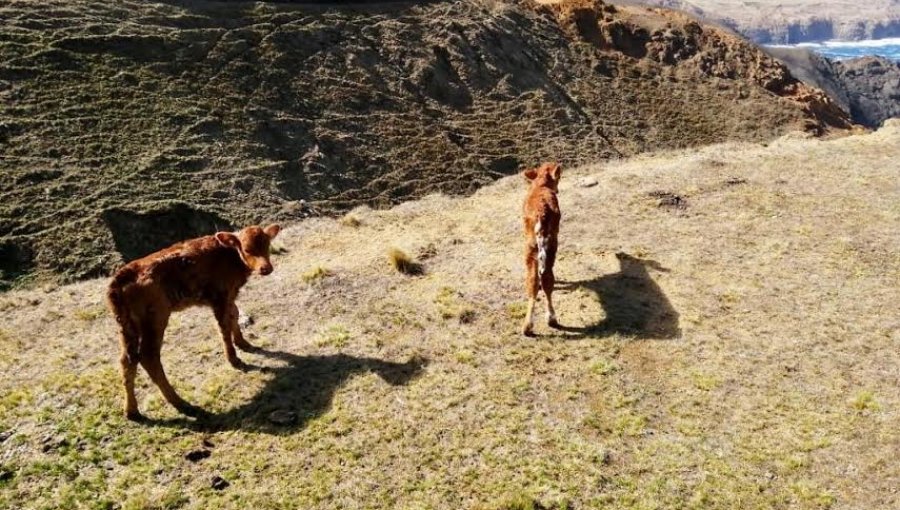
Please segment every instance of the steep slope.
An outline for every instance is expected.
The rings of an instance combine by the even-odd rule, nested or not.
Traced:
[[[710,21],[728,26],[760,44],[793,44],[836,39],[845,40],[856,40],[900,37],[900,0],[870,0],[863,2],[852,0],[759,0],[751,2],[740,0],[625,0],[625,3],[658,6],[681,10]]]
[[[783,62],[790,70],[793,75],[806,82],[825,91],[841,108],[850,113],[854,122],[869,127],[879,127],[885,120],[900,116],[900,63],[882,57],[871,57],[834,61],[803,48],[768,47],[765,51]]]
[[[567,2],[562,6],[470,0],[418,4],[350,5],[57,0],[53,2],[13,2],[0,5],[0,252],[0,285],[101,275],[122,262],[186,237],[261,220],[287,220],[340,211],[361,204],[382,207],[431,192],[469,193],[488,182],[540,160],[558,159],[569,165],[629,155],[646,150],[697,145],[726,140],[764,140],[798,127],[817,131],[846,125],[846,117],[755,48],[684,17],[657,11],[618,10],[598,2]]]
[[[184,397],[216,414],[204,424],[178,418],[141,371],[137,398],[151,422],[133,425],[122,418],[114,322],[103,306],[105,280],[0,294],[0,508],[335,509],[464,509],[563,508],[620,510],[642,508],[825,510],[898,508],[900,323],[895,304],[900,300],[900,193],[896,164],[900,157],[900,122],[872,134],[822,141],[792,135],[768,144],[732,143],[563,170],[560,199],[563,214],[555,302],[563,330],[553,331],[540,322],[535,340],[518,335],[524,304],[520,207],[526,185],[515,175],[461,199],[435,195],[384,211],[358,210],[355,222],[316,218],[285,230],[272,276],[251,279],[237,303],[254,321],[244,332],[265,351],[241,356],[262,370],[242,372],[228,368],[211,312],[195,310],[176,315],[169,325],[163,356],[168,374]],[[395,245],[424,264],[423,276],[405,277],[390,267],[386,254]]]
[[[880,126],[885,119],[900,117],[900,62],[878,57],[865,57],[835,62],[839,79],[844,85],[850,100],[850,114],[861,124],[869,126]]]
[[[840,78],[835,62],[825,57],[807,49],[795,47],[772,46],[763,48],[766,52],[784,63],[790,70],[792,74],[802,81],[820,89],[826,93],[845,111],[850,112],[850,99],[847,93],[846,85]],[[859,123],[859,119],[853,120]]]

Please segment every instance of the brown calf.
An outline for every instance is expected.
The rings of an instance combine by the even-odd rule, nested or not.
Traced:
[[[561,215],[557,197],[558,185],[561,175],[561,166],[557,163],[545,163],[538,168],[525,171],[524,175],[531,185],[525,199],[523,215],[526,241],[525,253],[526,273],[526,290],[529,300],[526,316],[522,331],[524,335],[532,336],[534,323],[533,314],[538,292],[542,287],[547,299],[548,326],[554,327],[558,325],[552,302],[552,294],[555,281],[553,270],[557,249],[557,239]]]
[[[134,383],[138,362],[142,365],[168,402],[185,415],[201,415],[203,411],[182,399],[171,386],[162,367],[160,356],[164,333],[171,313],[192,306],[210,306],[213,310],[222,334],[227,359],[236,369],[244,366],[235,351],[235,345],[245,351],[253,348],[243,337],[238,324],[238,309],[234,303],[239,291],[254,271],[266,276],[274,270],[269,258],[269,243],[280,231],[279,225],[270,225],[264,229],[257,226],[248,227],[237,233],[221,232],[208,236],[182,242],[127,264],[116,272],[108,288],[108,303],[120,327],[122,352],[120,360],[125,393],[125,414],[130,419],[140,419],[134,391]]]

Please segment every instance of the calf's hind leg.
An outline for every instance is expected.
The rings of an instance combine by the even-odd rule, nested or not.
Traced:
[[[133,332],[127,332],[123,330],[121,334],[121,354],[120,359],[121,373],[125,392],[124,411],[126,417],[130,420],[137,420],[141,418],[136,399],[134,387],[135,378],[140,355],[138,347],[141,338]]]
[[[525,263],[526,261],[526,277],[525,282],[526,292],[529,300],[527,307],[525,319],[522,328],[522,333],[527,336],[533,336],[534,319],[533,317],[535,304],[540,286],[538,275],[537,258],[536,260],[537,252],[536,247],[529,245],[526,249]]]
[[[165,399],[181,413],[190,416],[198,416],[203,414],[203,410],[190,404],[180,397],[168,381],[161,362],[160,356],[164,333],[168,320],[168,316],[145,322],[142,331],[141,358],[140,362],[152,380],[157,386]]]
[[[555,284],[555,276],[553,270],[557,248],[556,243],[552,240],[547,247],[547,257],[545,271],[541,276],[541,286],[547,299],[547,317],[548,325],[555,328],[559,326],[552,300],[552,295]]]

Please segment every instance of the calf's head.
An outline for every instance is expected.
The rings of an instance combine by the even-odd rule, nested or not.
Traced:
[[[263,275],[268,275],[274,270],[270,258],[270,243],[280,231],[280,227],[276,223],[263,228],[256,226],[247,227],[237,233],[223,232],[215,233],[215,238],[219,244],[236,250],[247,268],[252,272],[257,272]]]
[[[540,167],[527,170],[523,174],[532,187],[545,187],[558,192],[558,183],[561,177],[561,164],[553,162],[543,163]]]

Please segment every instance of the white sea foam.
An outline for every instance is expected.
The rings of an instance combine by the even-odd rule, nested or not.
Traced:
[[[880,39],[853,41],[833,40],[817,42],[802,43],[794,45],[769,45],[773,47],[796,47],[805,48],[828,57],[840,60],[871,55],[877,55],[900,61],[900,38],[886,38]]]

